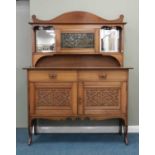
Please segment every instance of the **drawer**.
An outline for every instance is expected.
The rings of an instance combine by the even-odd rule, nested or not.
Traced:
[[[100,71],[96,70],[92,70],[94,71],[80,71],[79,74],[79,80],[84,81],[127,81],[128,77],[128,72],[124,70],[101,70],[103,71],[99,70]]]
[[[41,70],[37,70],[37,71],[32,70],[28,72],[28,77],[29,81],[35,82],[36,81],[42,81],[46,82],[47,80],[47,82],[52,81],[77,81],[77,72],[75,71],[67,71],[51,70],[45,70],[47,71]]]

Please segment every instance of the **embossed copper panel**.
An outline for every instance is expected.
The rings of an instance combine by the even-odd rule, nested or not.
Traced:
[[[119,88],[110,88],[104,87],[106,88],[86,88],[85,91],[85,105],[88,106],[118,106],[119,104]]]
[[[94,33],[61,33],[61,48],[94,48]]]

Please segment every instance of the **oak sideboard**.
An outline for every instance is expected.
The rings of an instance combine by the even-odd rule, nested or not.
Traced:
[[[123,20],[124,15],[120,15],[118,19],[112,20],[107,20],[88,12],[76,11],[74,12],[67,12],[53,19],[47,20],[42,20],[33,15],[31,24],[32,28],[32,66],[23,68],[27,70],[28,100],[28,124],[29,140],[28,144],[31,144],[32,140],[32,128],[36,133],[37,123],[37,119],[60,120],[70,119],[74,120],[79,119],[84,120],[86,119],[93,120],[119,119],[119,133],[122,134],[122,128],[124,128],[124,140],[125,144],[128,144],[128,81],[129,69],[133,69],[130,67],[124,67],[124,25],[126,24]]]

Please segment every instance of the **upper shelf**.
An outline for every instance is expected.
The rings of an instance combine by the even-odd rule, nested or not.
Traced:
[[[123,25],[127,23],[123,22],[124,16],[122,15],[119,16],[119,18],[112,20],[108,20],[100,17],[88,12],[80,11],[75,11],[73,12],[68,12],[58,16],[56,18],[49,20],[42,20],[37,18],[36,15],[33,15],[32,18],[32,22],[29,23],[33,25],[38,24],[44,24],[42,25],[51,24],[113,24],[111,25],[115,24],[119,24]]]

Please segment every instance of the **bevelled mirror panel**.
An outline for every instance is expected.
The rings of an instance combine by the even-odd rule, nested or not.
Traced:
[[[55,31],[53,27],[51,26],[46,27],[44,26],[40,26],[36,27],[36,52],[53,52],[55,48]]]
[[[120,50],[120,28],[118,27],[111,27],[105,26],[100,30],[100,34],[101,48],[101,52],[119,52]]]

